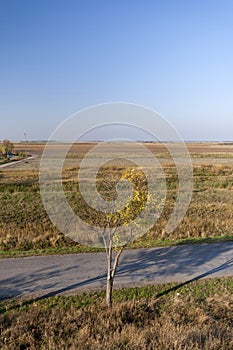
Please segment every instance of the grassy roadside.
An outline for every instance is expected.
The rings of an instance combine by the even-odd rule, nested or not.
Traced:
[[[65,247],[67,246],[59,247],[52,247],[41,249],[33,249],[27,250],[13,249],[5,251],[6,250],[0,250],[0,259],[7,258],[15,258],[35,256],[52,255],[74,254],[81,253],[89,253],[104,252],[104,249],[86,246],[77,245],[79,246]],[[170,246],[192,244],[207,244],[222,242],[228,242],[233,241],[233,236],[215,236],[217,237],[197,238],[191,238],[175,240],[165,240],[145,241],[141,240],[137,242],[132,243],[127,247],[125,249],[151,248],[163,247]]]
[[[13,349],[55,349],[139,349],[143,350],[154,349],[162,350],[201,349],[215,350],[220,349],[233,349],[233,321],[232,317],[233,297],[233,278],[226,277],[197,281],[181,286],[174,284],[148,286],[140,288],[130,288],[113,291],[113,309],[107,309],[105,305],[104,292],[85,294],[74,296],[57,296],[39,300],[13,300],[0,303],[0,319],[1,329],[0,346],[2,350]]]

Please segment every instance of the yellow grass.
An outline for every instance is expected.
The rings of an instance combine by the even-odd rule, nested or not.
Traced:
[[[232,237],[233,204],[232,200],[233,182],[232,178],[233,164],[231,164],[232,146],[208,145],[189,145],[190,151],[195,151],[199,150],[199,154],[203,157],[206,164],[194,164],[194,186],[193,197],[187,215],[173,233],[169,235],[164,232],[167,221],[171,213],[176,199],[177,183],[177,173],[174,166],[163,154],[162,145],[148,145],[153,152],[159,152],[164,170],[166,177],[168,193],[165,207],[160,218],[149,232],[139,241],[134,246],[147,246],[154,245],[156,241],[165,241],[174,242],[180,239],[203,239],[211,237]],[[15,167],[0,170],[0,193],[1,207],[0,212],[1,216],[0,227],[0,249],[7,251],[11,249],[19,249],[24,250],[78,245],[59,233],[50,221],[43,207],[40,195],[38,181],[39,157],[30,163],[23,163]],[[72,156],[68,158],[63,172],[64,178],[64,186],[69,203],[77,212],[85,210],[81,205],[80,197],[77,191],[77,170],[84,153],[93,145],[75,145],[71,151]],[[28,145],[28,151],[39,156],[43,149],[44,145]],[[15,145],[19,149],[23,145]],[[213,159],[217,161],[212,164]],[[108,171],[112,171],[110,166]],[[218,158],[221,153],[222,157]]]

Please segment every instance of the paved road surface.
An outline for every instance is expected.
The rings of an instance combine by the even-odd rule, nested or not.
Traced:
[[[74,294],[79,292],[100,289],[104,289],[106,274],[106,259],[104,253],[85,253],[79,254],[32,257],[25,258],[3,259],[0,260],[0,300],[16,297],[44,297],[63,293],[68,294]],[[233,275],[233,242],[221,243],[179,246],[150,249],[142,249],[125,251],[122,256],[121,262],[116,276],[115,287],[128,286],[139,286],[147,284],[151,284],[167,282],[184,282],[197,277],[202,278]]]
[[[14,161],[0,165],[0,168],[14,168],[18,167],[19,164],[24,164],[37,158],[37,156],[33,155],[34,156],[30,156],[30,157],[19,160]]]

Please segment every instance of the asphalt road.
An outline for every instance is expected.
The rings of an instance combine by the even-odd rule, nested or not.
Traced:
[[[0,300],[15,298],[46,297],[52,295],[65,294],[67,295],[79,293],[83,291],[99,290],[104,288],[106,275],[106,258],[104,253],[83,253],[79,254],[30,257],[24,258],[0,259]],[[170,282],[183,282],[191,280],[195,278],[210,278],[220,276],[229,276],[233,275],[233,242],[220,243],[191,245],[147,249],[129,250],[123,252],[117,273],[114,286],[116,288],[128,286],[140,286],[148,284],[152,284]]]
[[[19,164],[23,164],[23,165],[29,161],[31,161],[38,157],[34,155],[32,156],[30,156],[30,157],[19,160],[14,161],[0,165],[0,168],[17,168]]]

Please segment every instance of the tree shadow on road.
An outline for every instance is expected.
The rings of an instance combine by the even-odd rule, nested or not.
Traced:
[[[179,289],[182,287],[200,279],[208,277],[215,273],[226,269],[233,266],[233,258],[232,258],[221,265],[195,277],[177,285],[173,287],[161,292],[156,295],[157,298],[161,297]]]
[[[121,279],[121,285],[128,286],[137,283],[151,284],[168,282],[170,276],[179,276],[181,283],[156,295],[160,297],[178,289],[194,281],[211,276],[215,274],[233,267],[233,258],[227,259],[232,255],[233,247],[233,243],[214,243],[209,245],[178,246],[163,248],[128,251],[124,252],[116,277],[116,287]],[[80,267],[73,261],[70,267],[63,268],[59,265],[56,266],[52,265],[45,268],[38,269],[29,275],[25,274],[18,275],[0,281],[0,301],[8,300],[12,298],[23,298],[31,295],[36,297],[24,301],[28,304],[51,297],[63,294],[78,293],[85,291],[99,290],[104,288],[106,279],[106,273],[102,271],[98,276],[90,277],[86,279],[79,279],[79,273]],[[76,283],[68,283],[64,286],[61,282],[65,275],[72,271],[77,277]],[[217,257],[218,266],[214,266],[214,262]],[[175,282],[179,282],[178,278]]]
[[[193,245],[175,246],[152,249],[148,249],[131,251],[129,255],[127,251],[125,251],[120,267],[119,265],[118,276],[127,276],[129,281],[137,278],[138,281],[143,280],[156,283],[166,281],[174,276],[176,278],[176,282],[182,282],[188,279],[192,279],[196,276],[205,274],[209,271],[214,271],[210,274],[224,270],[231,267],[231,263],[227,264],[231,259],[233,252],[233,242],[228,242],[226,243],[198,244]]]

